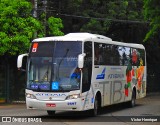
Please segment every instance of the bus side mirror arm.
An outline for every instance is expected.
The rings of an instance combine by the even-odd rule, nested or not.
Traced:
[[[24,54],[22,54],[18,56],[17,62],[17,66],[18,70],[25,71],[25,69],[22,69],[22,65],[23,57],[28,56],[28,53]]]
[[[83,68],[84,66],[84,57],[87,55],[84,53],[80,54],[78,56],[78,68]]]

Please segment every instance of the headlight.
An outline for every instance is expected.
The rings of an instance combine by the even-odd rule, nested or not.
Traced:
[[[70,95],[66,97],[66,101],[68,99],[76,99],[80,97],[80,94],[72,94],[74,95]]]
[[[26,96],[27,98],[36,99],[36,96],[32,94],[28,93],[26,93]]]

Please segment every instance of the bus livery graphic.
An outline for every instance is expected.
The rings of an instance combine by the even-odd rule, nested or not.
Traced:
[[[104,79],[105,78],[105,74],[106,68],[104,68],[101,74],[97,75],[96,79]]]

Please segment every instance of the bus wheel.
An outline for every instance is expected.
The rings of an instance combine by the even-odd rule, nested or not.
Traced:
[[[99,108],[98,103],[98,99],[96,95],[94,103],[93,116],[97,116],[98,114],[98,110]]]
[[[55,115],[55,111],[50,111],[48,110],[47,112],[49,116],[54,116]]]
[[[132,94],[131,103],[130,101],[131,107],[134,107],[136,103],[136,94],[135,90],[133,90]]]

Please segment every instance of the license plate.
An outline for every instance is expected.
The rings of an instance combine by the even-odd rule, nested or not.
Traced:
[[[46,107],[56,107],[56,104],[54,103],[48,103],[47,102]]]

